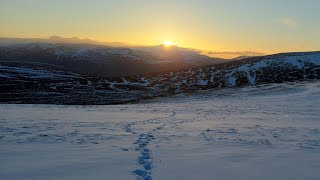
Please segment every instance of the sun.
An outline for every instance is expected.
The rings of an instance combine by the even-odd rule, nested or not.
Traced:
[[[169,47],[174,45],[172,41],[168,40],[166,40],[162,42],[161,45],[168,47]]]

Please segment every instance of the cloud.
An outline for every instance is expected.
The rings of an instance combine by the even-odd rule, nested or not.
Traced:
[[[230,59],[238,57],[243,57],[260,56],[264,56],[265,54],[259,52],[249,51],[209,51],[204,54],[206,54],[212,57],[216,57]]]
[[[76,37],[68,38],[54,35],[48,38],[4,38],[0,37],[0,45],[12,45],[24,43],[32,43],[36,42],[43,43],[62,43],[81,44],[83,43],[88,44],[93,44],[109,46],[118,47],[125,47],[134,46],[128,43],[118,42],[106,42],[98,41],[86,38],[82,38]]]
[[[93,40],[88,38],[84,38],[74,37],[68,38],[54,35],[54,36],[49,37],[48,41],[51,43],[75,43],[75,44],[79,43],[94,44],[110,46],[129,46],[129,44],[120,42],[105,42]]]
[[[297,23],[294,19],[286,17],[287,18],[281,18],[276,20],[277,23],[287,27],[294,27],[298,24]]]

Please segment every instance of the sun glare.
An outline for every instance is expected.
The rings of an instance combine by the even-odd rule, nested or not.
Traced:
[[[171,42],[173,41],[167,40],[165,42],[164,40],[161,44],[164,46],[169,47],[175,45]]]

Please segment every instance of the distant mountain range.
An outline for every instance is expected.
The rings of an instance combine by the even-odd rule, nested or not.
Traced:
[[[78,44],[58,43],[23,43],[14,45],[0,46],[0,61],[5,62],[14,62],[34,64],[34,66],[53,65],[68,69],[71,71],[82,74],[87,74],[105,77],[115,77],[141,74],[155,72],[162,72],[176,70],[180,70],[207,65],[211,65],[224,62],[225,60],[217,58],[213,58],[200,54],[193,50],[177,47],[178,46],[166,47],[161,45],[149,47],[137,47],[133,48],[123,47],[112,47],[101,45],[86,44],[82,43]]]
[[[67,38],[55,35],[48,38],[1,38],[0,36],[0,46],[8,46],[20,44],[32,44],[36,43],[57,44],[86,44],[99,45],[111,47],[118,47],[134,49],[153,49],[155,48],[143,46],[144,47],[133,44],[121,42],[108,42],[98,41],[87,38],[79,38],[77,37]],[[245,57],[264,56],[265,54],[259,52],[249,51],[210,51],[206,50],[188,49],[184,48],[184,51],[190,51],[195,52],[199,54],[203,54],[210,57],[218,58],[231,59],[239,57]],[[158,46],[153,46],[156,47]]]
[[[2,50],[1,53],[6,52],[1,57],[5,57],[5,61],[0,61],[0,102],[7,103],[29,103],[72,104],[112,104],[123,103],[142,99],[181,93],[192,92],[205,89],[214,89],[228,87],[234,87],[272,83],[277,83],[299,81],[307,81],[320,79],[320,52],[285,53],[260,57],[256,57],[210,65],[180,69],[176,68],[166,72],[155,72],[136,75],[116,77],[104,77],[83,73],[79,73],[80,69],[73,70],[66,65],[51,63],[25,63],[33,58],[39,55],[31,56],[27,55],[30,51],[36,54],[41,52],[39,56],[50,60],[50,62],[59,61],[66,63],[77,61],[92,62],[91,57],[96,57],[92,64],[97,63],[96,67],[100,67],[100,61],[104,62],[106,67],[114,62],[113,60],[107,61],[98,58],[106,56],[103,53],[125,57],[124,61],[140,62],[153,64],[155,59],[149,59],[146,57],[154,57],[145,51],[126,49],[120,49],[106,48],[101,52],[97,50],[103,47],[98,46],[91,49],[89,55],[87,50],[82,50],[83,46],[64,46],[43,44],[42,45],[28,46],[27,50],[21,50],[19,46]],[[161,52],[161,47],[152,47],[150,51],[154,48]],[[189,59],[184,59],[182,54],[182,61],[188,63]],[[7,57],[19,57],[17,61]],[[156,61],[162,61],[161,57],[157,57]],[[82,68],[86,69],[85,63]],[[11,49],[18,48],[18,51]]]

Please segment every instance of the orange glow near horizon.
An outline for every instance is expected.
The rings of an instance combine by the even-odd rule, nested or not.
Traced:
[[[56,35],[68,38],[72,37],[87,38],[102,42],[120,42],[116,45],[141,46],[152,46],[161,44],[166,47],[177,46],[187,48],[196,49],[209,56],[230,58],[238,56],[245,56],[258,53],[269,54],[294,51],[315,51],[320,50],[320,24],[316,20],[320,18],[319,9],[320,1],[282,0],[283,1],[273,0],[265,1],[263,7],[260,1],[252,1],[194,0],[174,1],[170,0],[154,1],[113,0],[103,1],[73,0],[64,1],[32,0],[25,1],[16,0],[1,0],[0,11],[0,37],[15,38],[46,38]],[[287,11],[282,11],[285,6]]]

